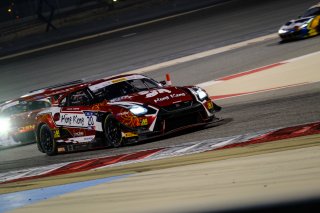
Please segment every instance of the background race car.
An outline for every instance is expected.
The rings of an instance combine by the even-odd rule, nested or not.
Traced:
[[[0,117],[0,131],[2,136],[2,140],[5,140],[5,138],[12,137],[13,140],[17,142],[30,142],[35,140],[34,130],[35,126],[35,117],[38,112],[42,110],[51,106],[51,103],[49,99],[43,99],[31,101],[26,101],[22,99],[12,101],[8,102],[1,107]]]
[[[49,87],[33,91],[19,98],[9,101],[7,101],[0,105],[0,144],[5,141],[12,140],[15,142],[35,142],[35,126],[36,122],[35,118],[38,113],[46,108],[51,107],[66,90],[71,88],[76,85],[80,84],[84,81],[74,81],[55,85]]]
[[[304,38],[311,37],[320,34],[320,3],[318,4],[313,6],[306,11],[304,15],[300,16],[299,19],[289,21],[279,29],[278,33],[280,37],[283,41],[285,41]]]
[[[201,125],[206,125],[218,120],[214,113],[222,109],[214,103],[212,101],[204,90],[195,86],[184,87],[164,86],[154,80],[142,75],[126,75],[107,79],[103,79],[81,85],[66,93],[58,100],[58,106],[50,108],[39,113],[37,117],[37,142],[39,150],[52,156],[58,152],[67,152],[92,148],[99,146],[107,146],[118,147],[127,143],[133,143],[170,133],[174,131]]]

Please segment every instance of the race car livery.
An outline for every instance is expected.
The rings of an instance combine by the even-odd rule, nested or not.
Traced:
[[[35,131],[36,122],[35,118],[38,113],[43,110],[52,106],[62,94],[73,86],[81,83],[83,81],[74,81],[55,85],[49,87],[32,91],[27,94],[20,97],[16,99],[4,102],[5,103],[0,104],[0,145],[2,141],[11,139],[16,142],[20,142],[24,143],[35,142]]]
[[[221,108],[213,102],[204,90],[195,86],[183,87],[165,86],[146,76],[134,74],[114,77],[95,81],[84,84],[64,94],[59,100],[57,105],[41,112],[37,116],[37,142],[39,150],[49,155],[53,155],[60,152],[67,152],[105,146],[118,147],[124,144],[134,143],[173,132],[179,130],[196,126],[209,124],[218,120],[215,116],[215,112],[219,111]]]
[[[34,142],[35,140],[34,130],[35,126],[35,115],[42,110],[51,106],[51,103],[49,99],[43,99],[31,101],[26,101],[22,99],[18,99],[7,103],[2,105],[0,109],[0,136],[2,140],[11,137],[14,141],[19,142]]]
[[[289,21],[279,29],[278,33],[281,39],[284,41],[299,39],[315,36],[319,34],[320,34],[320,3],[318,4],[313,6],[306,11],[304,15],[300,16],[298,19]]]

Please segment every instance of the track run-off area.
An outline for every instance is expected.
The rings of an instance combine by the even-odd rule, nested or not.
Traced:
[[[270,1],[256,4],[252,1],[232,1],[201,11],[97,38],[1,61],[0,66],[3,73],[1,92],[5,99],[23,94],[27,91],[59,82],[83,78],[97,78],[127,72],[138,72],[162,81],[166,73],[170,74],[174,85],[198,85],[206,89],[210,95],[224,109],[217,115],[225,119],[221,125],[200,129],[190,130],[145,143],[127,146],[116,149],[103,149],[48,157],[37,151],[35,143],[0,150],[0,211],[14,210],[14,212],[103,211],[108,208],[112,212],[153,212],[157,210],[164,212],[204,209],[220,209],[316,197],[320,195],[319,145],[320,117],[320,37],[281,44],[275,33],[280,25],[297,16],[316,1]],[[122,37],[134,33],[131,37]]]

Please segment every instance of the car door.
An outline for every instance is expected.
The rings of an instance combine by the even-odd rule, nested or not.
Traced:
[[[73,138],[78,138],[74,141],[79,142],[85,142],[90,141],[94,138],[96,130],[97,122],[97,113],[92,111],[93,98],[90,94],[86,89],[82,89],[71,93],[66,97],[66,99],[61,102],[60,107],[60,117],[58,121],[56,121],[56,125],[61,127],[66,130],[71,134]]]

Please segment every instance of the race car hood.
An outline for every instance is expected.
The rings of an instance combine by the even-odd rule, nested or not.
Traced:
[[[165,88],[160,88],[147,90],[135,93],[117,98],[110,101],[111,103],[128,102],[132,102],[151,105],[161,107],[170,105],[181,102],[189,101],[193,99],[192,95],[184,90],[184,89],[177,87],[163,87]]]
[[[293,20],[292,20],[288,22],[280,28],[279,32],[283,31],[287,31],[297,29],[303,28],[307,24],[313,19],[313,16],[309,17],[304,17],[299,19]]]

